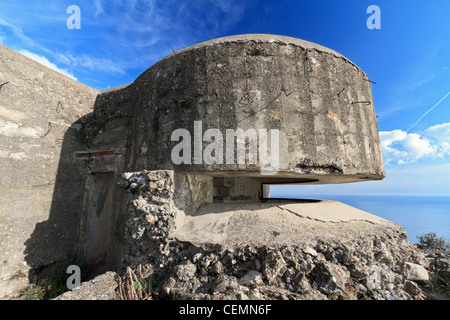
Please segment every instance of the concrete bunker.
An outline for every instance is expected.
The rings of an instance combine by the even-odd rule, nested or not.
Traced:
[[[174,201],[182,215],[194,215],[200,207],[209,204],[252,204],[270,201],[270,184],[329,184],[379,180],[385,177],[370,82],[366,74],[348,59],[330,49],[308,42],[288,37],[258,34],[227,37],[204,42],[173,53],[158,62],[146,71],[131,84],[103,92],[98,95],[93,114],[84,120],[82,130],[87,148],[77,155],[85,158],[90,173],[95,175],[96,187],[87,187],[86,192],[93,195],[85,198],[91,208],[104,192],[103,185],[115,188],[123,175],[129,177],[134,172],[173,171],[175,187]],[[96,238],[106,239],[111,230],[103,230],[100,236],[92,236],[94,219],[88,220],[85,231],[85,247]],[[104,261],[108,245],[90,254],[89,249],[81,250],[80,255],[94,261]],[[126,211],[123,199],[115,198],[113,207]],[[124,216],[118,209],[107,219]],[[114,255],[118,257],[115,266],[119,265],[120,255],[116,249]],[[84,216],[93,216],[92,211]]]
[[[132,198],[135,203],[130,205],[129,195],[145,183],[147,188],[162,188],[168,180],[173,181],[174,191],[170,196],[176,209],[175,226],[188,231],[180,234],[189,238],[188,221],[205,219],[209,210],[218,214],[209,218],[227,217],[241,206],[270,208],[270,184],[328,184],[380,180],[385,177],[370,81],[365,73],[349,60],[335,51],[303,40],[281,36],[257,34],[234,36],[211,40],[174,52],[156,63],[130,84],[100,92],[64,77],[2,46],[0,77],[8,82],[1,91],[2,145],[4,155],[9,162],[1,168],[4,177],[0,183],[3,198],[0,216],[5,239],[17,239],[15,226],[24,224],[21,254],[10,256],[2,266],[2,282],[15,282],[18,278],[16,270],[23,274],[58,261],[67,256],[76,256],[77,263],[86,263],[98,272],[121,269],[127,246],[125,239],[127,217],[134,208],[157,207],[153,198]],[[32,186],[26,194],[37,195],[27,203],[13,201],[24,185]],[[0,253],[14,251],[15,242],[7,240]],[[321,212],[328,212],[330,205],[325,202]],[[131,182],[126,188],[120,187],[124,179]],[[39,209],[39,215],[30,213],[30,208]],[[24,91],[30,92],[30,97],[16,94]],[[339,212],[350,210],[342,207]],[[229,136],[233,143],[227,144]]]

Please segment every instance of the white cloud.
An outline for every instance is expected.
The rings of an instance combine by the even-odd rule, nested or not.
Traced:
[[[103,9],[102,5],[101,0],[96,0],[94,1],[95,9],[95,17],[97,18],[98,15],[102,13],[103,13]]]
[[[98,71],[105,72],[111,74],[124,75],[127,73],[119,65],[115,63],[110,60],[102,58],[94,58],[87,55],[75,56],[68,54],[64,55],[59,53],[57,56],[58,60],[65,64],[70,65],[74,68],[83,68],[88,69],[92,71]]]
[[[411,133],[406,135],[405,139],[401,141],[402,144],[405,148],[408,153],[413,156],[415,160],[422,158],[426,156],[434,154],[436,151],[436,146],[431,145],[429,141],[425,137],[421,137],[420,135],[415,133]]]
[[[450,122],[433,126],[420,133],[408,133],[402,130],[384,131],[379,132],[383,156],[385,164],[390,164],[394,163],[401,164],[412,163],[423,158],[431,158],[444,157],[450,155]]]
[[[49,61],[46,57],[42,56],[40,56],[27,50],[19,50],[18,52],[23,55],[47,67],[66,76],[75,80],[77,80],[77,79],[72,73],[65,69],[62,69],[57,66]]]
[[[4,19],[0,17],[0,26],[6,27],[6,28],[10,29],[11,32],[26,45],[29,47],[31,47],[47,53],[51,53],[50,50],[39,44],[25,34],[22,28],[16,26],[10,23]]]
[[[44,56],[60,69],[77,70],[77,75],[83,82],[85,77],[108,78],[117,77],[122,81],[132,72],[142,72],[171,52],[191,45],[227,34],[238,23],[245,18],[245,13],[251,2],[247,0],[191,0],[187,1],[169,0],[80,0],[78,4],[82,11],[83,36],[77,31],[68,33],[65,21],[68,17],[64,7],[50,2],[45,6],[34,3],[30,4],[30,8],[20,15],[15,14],[17,5],[13,2],[0,5],[0,29],[5,32],[6,44],[12,48],[24,49]],[[51,32],[51,37],[46,37],[47,32]]]
[[[441,124],[433,126],[425,130],[424,135],[428,136],[433,141],[435,141],[437,145],[439,145],[438,155],[443,156],[450,155],[450,123],[443,123],[445,124]]]
[[[2,26],[8,28],[13,33],[16,38],[22,40],[20,46],[28,49],[19,49],[16,50],[16,51],[33,60],[44,65],[49,68],[73,79],[76,80],[78,79],[67,69],[59,67],[54,63],[50,62],[47,56],[54,57],[55,61],[59,64],[67,65],[71,68],[83,68],[92,71],[98,71],[122,76],[126,74],[122,67],[108,59],[91,57],[85,54],[78,57],[69,54],[65,55],[58,53],[56,53],[39,44],[26,35],[23,30],[4,19],[0,18],[0,27]],[[102,2],[96,0],[96,14],[99,14],[103,12]],[[28,50],[43,52],[46,56],[43,56],[36,54]],[[5,39],[0,33],[0,43],[2,43]]]

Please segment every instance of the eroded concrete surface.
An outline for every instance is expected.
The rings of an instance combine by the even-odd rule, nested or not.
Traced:
[[[181,241],[187,241],[198,244],[205,243],[220,244],[226,246],[240,245],[248,243],[260,245],[275,244],[279,245],[301,243],[305,243],[319,239],[347,236],[350,237],[368,230],[381,229],[387,227],[399,227],[389,221],[369,213],[336,201],[323,200],[318,202],[301,202],[275,201],[279,203],[231,204],[221,204],[213,203],[202,206],[194,215],[186,217],[183,224],[173,232],[172,236]]]

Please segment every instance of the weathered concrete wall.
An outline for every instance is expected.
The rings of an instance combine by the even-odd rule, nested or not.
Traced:
[[[85,181],[86,165],[74,159],[74,151],[83,150],[80,135],[81,125],[76,121],[92,111],[98,91],[86,86],[49,69],[5,47],[0,45],[0,84],[6,83],[0,89],[0,271],[0,298],[18,284],[26,282],[29,269],[48,264],[58,259],[65,258],[74,252],[79,231],[79,208],[76,204],[81,204],[82,191]],[[59,183],[55,182],[58,173]]]
[[[201,134],[210,129],[217,129],[223,134],[223,163],[226,156],[226,129],[279,129],[280,135],[278,140],[280,164],[278,174],[263,179],[280,178],[303,179],[318,183],[336,183],[383,179],[385,174],[382,159],[370,83],[366,74],[350,61],[338,53],[318,45],[293,38],[267,35],[247,35],[217,39],[189,47],[166,57],[147,70],[133,84],[101,95],[95,113],[99,120],[129,117],[132,130],[128,131],[128,145],[126,161],[126,171],[162,169],[186,170],[225,176],[230,174],[260,176],[261,163],[253,165],[238,164],[236,158],[233,164],[209,164],[203,161],[199,164],[195,163],[195,141],[202,142],[195,137],[194,121],[202,121]],[[179,141],[171,141],[172,133],[178,129],[187,129],[191,135],[191,164],[174,165],[170,154]],[[210,143],[203,142],[203,148]]]

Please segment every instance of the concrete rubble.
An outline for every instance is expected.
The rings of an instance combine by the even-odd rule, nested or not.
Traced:
[[[235,237],[220,239],[217,243],[180,241],[176,237],[176,216],[180,215],[172,199],[174,192],[171,172],[161,171],[132,173],[120,183],[127,189],[128,211],[123,267],[137,268],[141,264],[144,278],[158,279],[158,286],[154,288],[160,299],[328,299],[332,298],[349,299],[424,299],[423,292],[415,281],[427,279],[426,260],[414,246],[406,240],[406,235],[402,227],[381,219],[376,222],[370,222],[365,219],[336,222],[331,224],[302,217],[294,216],[304,227],[313,226],[317,235],[306,240],[301,234],[303,230],[297,230],[300,236],[287,239],[283,242],[275,241],[276,235],[269,236],[263,232],[252,234],[253,243],[238,244]],[[143,182],[136,186],[133,181]],[[232,224],[224,227],[232,229]],[[283,222],[291,223],[290,219]]]

